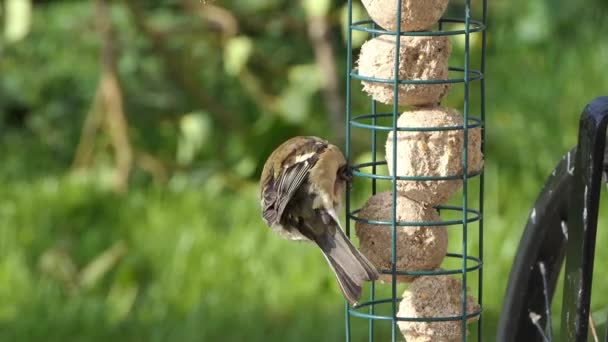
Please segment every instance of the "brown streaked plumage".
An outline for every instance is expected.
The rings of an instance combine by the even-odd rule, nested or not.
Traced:
[[[295,137],[280,145],[269,157],[264,166],[260,182],[262,217],[271,229],[285,238],[292,240],[310,240],[318,245],[329,263],[336,276],[341,289],[347,300],[354,304],[360,296],[362,282],[377,279],[379,274],[375,268],[351,243],[342,230],[336,212],[341,206],[348,177],[346,160],[338,148],[324,140],[316,137]]]

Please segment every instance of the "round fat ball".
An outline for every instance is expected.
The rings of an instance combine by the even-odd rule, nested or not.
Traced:
[[[400,38],[398,78],[402,80],[448,80],[448,59],[451,52],[451,43],[447,37],[404,37]],[[384,79],[394,79],[396,36],[382,35],[365,42],[362,46],[358,61],[358,72],[362,76]],[[450,84],[399,84],[398,89],[398,97],[399,105],[405,106],[410,105],[416,106],[437,105],[449,90]],[[394,84],[369,81],[362,81],[363,90],[377,101],[387,104],[393,104],[394,98]]]
[[[437,268],[442,262],[447,252],[448,238],[446,227],[442,226],[398,226],[396,238],[397,251],[396,264],[397,270],[406,271],[432,270]],[[360,243],[360,251],[379,269],[391,269],[392,225],[378,225],[357,221],[355,226],[356,234]],[[434,208],[425,206],[402,196],[397,196],[397,221],[404,222],[441,222],[440,216]],[[359,218],[371,220],[392,221],[392,192],[388,191],[373,195],[357,214]],[[398,275],[396,279],[400,282],[410,282],[416,277],[405,275]],[[379,279],[387,282],[391,282],[391,275],[382,274]]]
[[[464,131],[460,129],[437,131],[398,131],[397,158],[397,176],[450,176],[463,175],[463,165],[462,160]],[[462,179],[454,180],[430,180],[426,181],[404,180],[397,181],[397,189],[400,194],[416,201],[430,205],[444,204],[462,185]],[[430,107],[416,109],[402,113],[398,120],[398,127],[422,128],[437,127],[463,126],[463,118],[457,110],[443,107]],[[468,130],[468,173],[480,171],[483,165],[483,156],[481,150],[481,129],[477,127]],[[387,137],[386,150],[386,157],[389,173],[393,173],[393,134],[391,131]]]
[[[403,294],[403,298],[399,306],[398,316],[412,318],[448,317],[462,315],[462,283],[459,279],[445,275],[437,276],[421,276],[414,280]],[[408,342],[456,342],[462,340],[462,324],[460,320],[455,321],[429,322],[398,321],[398,327]],[[467,294],[466,315],[479,311],[480,307],[475,299]],[[467,319],[467,324],[478,320],[478,315]]]
[[[431,29],[434,24],[437,23],[447,8],[449,0],[402,0],[401,25],[401,31],[421,31]],[[372,20],[384,29],[394,31],[396,30],[397,2],[394,0],[362,0],[362,3]]]

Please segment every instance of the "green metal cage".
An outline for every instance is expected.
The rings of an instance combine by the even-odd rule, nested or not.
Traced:
[[[377,297],[378,288],[383,285],[371,282],[369,299],[352,308],[346,303],[345,316],[346,341],[361,341],[364,337],[354,336],[353,325],[368,323],[368,341],[374,341],[379,322],[391,322],[390,337],[393,342],[400,339],[397,325],[399,321],[431,322],[458,321],[462,323],[462,341],[473,341],[465,332],[467,328],[467,319],[478,316],[476,340],[482,341],[482,310],[467,313],[467,274],[477,272],[477,302],[483,309],[482,302],[484,177],[483,170],[476,172],[468,172],[468,130],[481,127],[482,151],[485,157],[485,76],[487,0],[478,3],[481,20],[473,20],[471,0],[464,0],[464,13],[461,18],[441,18],[436,30],[420,32],[401,31],[402,0],[397,0],[396,31],[381,30],[372,20],[353,21],[353,0],[348,1],[346,108],[346,137],[345,152],[347,160],[352,163],[352,128],[367,130],[371,136],[370,143],[372,152],[370,161],[351,165],[353,176],[371,180],[371,195],[377,194],[377,182],[390,182],[392,186],[392,220],[387,221],[369,220],[357,216],[360,209],[352,207],[352,191],[347,190],[345,231],[350,237],[351,221],[359,221],[391,228],[391,268],[379,270],[382,274],[391,274],[390,297]],[[464,66],[449,66],[450,75],[459,75],[443,80],[429,80],[391,79],[383,79],[361,76],[353,65],[353,32],[365,32],[372,38],[380,34],[394,36],[396,41],[394,75],[399,75],[400,36],[464,36]],[[397,143],[393,143],[392,156],[394,161],[391,176],[379,174],[378,167],[388,164],[385,160],[379,160],[377,155],[378,133],[391,132],[395,138],[398,131],[441,131],[446,130],[463,130],[463,174],[440,177],[425,175],[397,176]],[[397,119],[400,114],[398,88],[399,84],[439,84],[444,83],[463,84],[463,107],[464,124],[459,126],[406,128],[397,126]],[[401,299],[397,291],[397,275],[442,275],[447,274],[462,275],[462,315],[446,317],[401,317],[397,315],[397,308]],[[447,253],[446,260],[458,260],[460,266],[439,270],[411,271],[397,268],[397,226],[441,226],[460,227],[462,235],[461,251]],[[459,218],[438,222],[397,222],[397,181],[455,180],[462,179],[462,205],[443,205],[435,207],[443,217],[445,213],[459,213]],[[391,113],[378,112],[377,101],[371,100],[369,111],[357,115],[353,115],[352,84],[360,81],[388,83],[393,85],[394,102]],[[471,37],[474,33],[481,35],[479,69],[471,68]],[[472,208],[469,202],[472,192],[469,181],[479,177],[478,208]],[[477,254],[469,251],[469,225],[477,223]],[[479,105],[477,109],[472,107],[470,94],[472,82],[479,82]],[[385,315],[378,313],[379,309],[388,305],[391,313]],[[379,124],[392,118],[392,124]],[[447,24],[460,27],[446,29]]]

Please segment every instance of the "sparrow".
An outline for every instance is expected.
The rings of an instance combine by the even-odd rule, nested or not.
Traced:
[[[260,196],[263,221],[275,232],[286,239],[310,241],[319,247],[334,273],[344,297],[355,306],[361,294],[361,285],[366,281],[373,281],[379,277],[379,273],[366,257],[355,248],[343,231],[338,218],[337,212],[341,207],[345,191],[350,182],[351,178],[347,163],[341,151],[335,146],[320,138],[311,136],[299,136],[290,139],[279,146],[269,157],[265,163],[260,180]]]

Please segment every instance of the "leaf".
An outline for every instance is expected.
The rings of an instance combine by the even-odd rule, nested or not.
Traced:
[[[322,86],[323,79],[318,67],[316,64],[307,64],[303,65],[297,65],[290,68],[288,72],[288,77],[289,83],[281,95],[279,101],[279,107],[281,115],[289,122],[295,124],[304,122],[310,111],[310,106],[313,96]]]
[[[193,112],[183,116],[180,121],[180,136],[178,142],[176,160],[182,165],[187,165],[191,163],[208,139],[211,133],[211,121],[206,112]]]
[[[482,42],[480,34],[469,34],[469,49],[471,53],[475,53],[481,49],[481,42]],[[454,50],[458,49],[462,53],[464,52],[466,45],[466,35],[457,35],[452,38],[452,43]]]
[[[352,23],[359,21],[369,19],[364,8],[358,3],[352,3]],[[345,43],[347,42],[348,26],[348,5],[346,4],[340,9],[340,18],[342,30],[343,38]],[[368,37],[367,33],[359,31],[353,31],[351,39],[352,39],[352,48],[358,48],[365,42]]]
[[[108,305],[107,317],[110,322],[118,323],[126,319],[129,313],[132,309],[139,290],[137,284],[130,282],[127,284],[119,283],[115,282],[110,290],[106,300]]]
[[[62,282],[68,290],[73,290],[75,283],[75,279],[77,275],[77,269],[70,255],[63,249],[54,247],[47,250],[43,253],[39,260],[39,269],[44,273],[57,280]]]
[[[245,36],[238,36],[230,39],[226,44],[224,51],[224,66],[226,73],[232,76],[238,75],[243,69],[247,63],[253,51],[253,43],[251,39]]]
[[[311,93],[318,91],[322,87],[323,83],[323,78],[318,67],[316,63],[306,64],[298,65],[294,66],[289,69],[288,74],[289,86],[299,89],[301,91]]]
[[[235,173],[239,176],[244,178],[249,177],[254,173],[257,165],[256,161],[252,158],[248,156],[243,158],[238,162],[234,168]]]
[[[548,12],[548,5],[541,1],[534,2],[534,1],[527,4],[527,9],[521,20],[518,21],[515,27],[515,31],[520,41],[524,42],[533,43],[544,41],[547,39],[551,32],[552,27],[551,19]]]
[[[6,41],[11,43],[20,41],[29,33],[31,25],[32,7],[31,0],[5,0],[5,23],[4,34]]]
[[[331,0],[302,0],[302,5],[308,17],[322,17],[328,14],[331,7]]]
[[[79,276],[79,283],[81,288],[88,289],[93,288],[103,277],[106,274],[110,271],[127,252],[127,245],[122,241],[118,241],[105,251],[100,254],[82,269]]]

